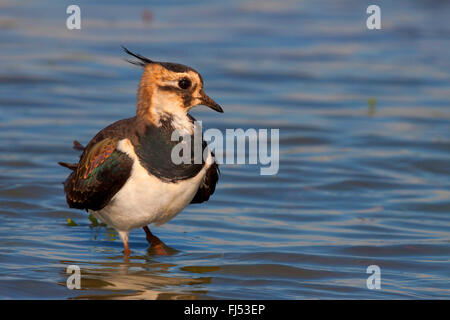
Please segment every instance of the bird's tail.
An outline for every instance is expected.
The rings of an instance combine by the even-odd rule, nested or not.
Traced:
[[[59,165],[67,168],[73,171],[77,170],[78,164],[74,163],[68,163],[62,162],[58,162]]]
[[[85,148],[81,143],[76,140],[74,140],[73,143],[73,149],[79,151],[84,151]]]
[[[58,162],[59,165],[74,171],[77,169],[78,165],[79,164],[74,163]],[[79,151],[84,151],[85,147],[79,142],[76,140],[74,140],[73,143],[73,149]]]

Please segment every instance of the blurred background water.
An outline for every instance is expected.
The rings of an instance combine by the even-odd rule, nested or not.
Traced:
[[[270,299],[363,298],[450,298],[449,266],[450,212],[449,164],[450,156],[450,2],[442,0],[422,1],[260,1],[158,1],[146,3],[139,1],[76,1],[81,8],[82,30],[66,29],[66,8],[74,1],[0,1],[0,298],[42,299],[69,298],[221,299],[226,298]],[[69,173],[55,164],[59,161],[75,161],[79,154],[71,149],[74,138],[85,144],[104,126],[134,114],[136,90],[141,70],[125,62],[120,44],[156,60],[178,62],[194,67],[204,76],[206,92],[225,108],[223,116],[200,106],[193,114],[207,128],[280,128],[280,170],[276,176],[259,176],[259,166],[223,165],[221,179],[213,198],[206,204],[189,206],[171,222],[152,231],[177,252],[170,256],[155,256],[149,249],[142,230],[131,232],[132,255],[128,262],[123,260],[122,243],[112,229],[93,225],[84,212],[67,208],[61,184]],[[82,290],[66,289],[66,266],[73,264],[81,266]],[[367,5],[378,4],[381,8],[382,30],[366,29]],[[366,268],[373,263],[381,268],[381,290],[368,290]],[[78,226],[66,225],[70,217]]]

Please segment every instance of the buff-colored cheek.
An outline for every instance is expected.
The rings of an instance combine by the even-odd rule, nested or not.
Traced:
[[[194,101],[193,107],[194,106],[201,104],[203,102],[199,99],[197,97]]]
[[[194,93],[193,96],[196,97],[200,97],[201,95],[201,87],[198,85],[197,84],[197,88],[196,88]]]

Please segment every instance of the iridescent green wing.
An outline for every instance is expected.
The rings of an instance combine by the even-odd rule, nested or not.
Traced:
[[[99,210],[106,206],[112,198],[122,187],[130,176],[133,160],[124,153],[116,149],[118,140],[111,138],[105,138],[95,144],[83,153],[77,168],[67,179],[65,183],[65,190],[67,202],[71,208]]]

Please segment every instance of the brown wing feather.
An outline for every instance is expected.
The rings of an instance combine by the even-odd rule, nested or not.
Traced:
[[[85,148],[81,143],[76,140],[74,140],[73,143],[73,149],[79,151],[84,151]]]
[[[66,180],[65,185],[66,200],[70,207],[81,209],[99,210],[106,206],[111,199],[120,189],[125,183],[130,176],[133,160],[124,153],[116,149],[117,145],[117,139],[109,138],[105,138],[84,151],[77,168]]]

